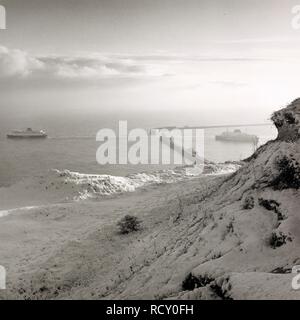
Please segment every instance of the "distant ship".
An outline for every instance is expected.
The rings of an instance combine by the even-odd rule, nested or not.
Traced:
[[[224,132],[220,135],[216,135],[216,140],[222,141],[239,142],[243,142],[252,143],[256,145],[258,144],[259,139],[256,135],[252,135],[245,133],[238,129],[235,129],[237,130]]]
[[[7,138],[12,139],[21,139],[25,138],[30,139],[43,138],[47,138],[47,136],[46,132],[42,130],[40,131],[35,131],[30,128],[28,128],[24,131],[12,131],[11,133],[7,134]]]

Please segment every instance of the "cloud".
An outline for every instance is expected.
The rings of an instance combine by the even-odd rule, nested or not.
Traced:
[[[233,88],[240,87],[244,87],[248,86],[248,84],[243,82],[229,81],[210,81],[209,83],[212,85],[220,86],[225,87]]]
[[[151,55],[127,55],[126,57],[133,59],[137,61],[146,61],[150,62],[154,61],[159,62],[248,62],[265,61],[266,59],[258,57],[253,57],[231,56],[233,55],[227,56],[222,56],[200,55],[202,56],[196,55],[187,55],[165,54],[153,54]],[[122,55],[116,55],[116,57],[125,57]]]
[[[0,78],[4,79],[8,78],[29,79],[61,80],[65,81],[110,79],[115,78],[139,78],[163,76],[171,73],[170,67],[173,62],[228,62],[251,61],[256,59],[233,57],[210,57],[192,56],[168,54],[146,55],[102,55],[98,53],[91,54],[89,53],[78,56],[35,56],[30,54],[25,51],[16,49],[10,49],[0,45]]]
[[[230,40],[220,41],[215,41],[215,43],[222,44],[252,44],[250,45],[257,44],[269,44],[288,43],[293,43],[298,42],[299,38],[295,36],[296,37],[279,37],[259,38],[246,38]]]
[[[55,77],[69,79],[98,79],[122,76],[123,77],[131,77],[147,75],[146,67],[128,59],[119,59],[109,56],[104,56],[98,55],[93,57],[86,56],[74,57],[65,57],[61,56],[51,57],[41,57],[38,59],[47,66],[46,72]]]
[[[89,87],[98,89],[102,88],[123,87],[148,84],[159,81],[173,88],[176,83],[184,84],[186,83],[193,88],[198,85],[199,79],[213,68],[216,62],[232,64],[241,62],[251,62],[259,60],[255,58],[239,57],[228,57],[185,55],[166,53],[133,55],[119,54],[104,54],[87,52],[76,55],[69,56],[65,55],[33,55],[23,50],[11,49],[0,45],[0,84],[2,89],[15,90],[23,90],[29,88],[37,90],[39,88],[62,90],[66,88],[84,88]],[[244,86],[240,83],[216,81],[210,84],[226,87],[233,87]],[[206,82],[209,80],[204,77]]]
[[[25,52],[20,50],[10,50],[6,47],[0,46],[0,78],[13,77],[26,77],[35,72],[41,70],[45,67],[42,61],[33,57],[32,57]]]
[[[66,81],[87,80],[96,80],[125,77],[134,78],[134,77],[151,76],[151,68],[144,63],[138,62],[126,57],[119,58],[107,55],[108,56],[98,55],[69,57],[65,56],[33,56],[23,50],[9,49],[0,45],[0,77],[2,80],[7,78],[25,80],[31,79],[58,80]]]

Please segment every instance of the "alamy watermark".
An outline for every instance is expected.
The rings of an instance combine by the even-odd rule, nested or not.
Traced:
[[[292,286],[293,290],[299,290],[300,288],[300,265],[299,265],[292,267],[292,274],[296,274],[295,275],[292,280]]]
[[[300,30],[300,4],[295,6],[294,6],[291,11],[293,16],[292,23],[291,21],[292,28],[296,30]]]
[[[0,264],[0,290],[2,290],[6,289],[6,269],[2,266]]]
[[[6,10],[4,6],[2,5],[0,5],[0,30],[5,30],[6,28]]]
[[[167,165],[171,164],[180,165],[196,165],[201,166],[204,162],[204,129],[181,129],[177,128],[169,129],[157,129],[147,130],[140,128],[136,128],[128,131],[127,121],[119,121],[117,132],[111,129],[101,129],[97,134],[96,141],[101,142],[96,154],[97,162],[102,165],[107,164],[147,164],[156,165],[160,164]]]

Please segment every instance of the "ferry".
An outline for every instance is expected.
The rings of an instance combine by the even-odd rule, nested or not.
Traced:
[[[20,131],[16,130],[11,132],[12,133],[7,134],[7,138],[12,139],[40,139],[47,138],[47,136],[46,132],[42,130],[39,131],[35,131],[30,128],[25,129],[27,130]]]
[[[245,133],[238,129],[235,129],[237,130],[224,132],[220,135],[216,135],[215,139],[221,141],[237,142],[241,142],[252,143],[256,145],[258,144],[259,139],[256,135],[252,135]]]

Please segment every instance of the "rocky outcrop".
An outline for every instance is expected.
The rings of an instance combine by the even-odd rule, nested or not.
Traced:
[[[300,98],[295,100],[287,107],[274,113],[272,117],[272,120],[278,130],[278,135],[277,139],[284,141],[297,141],[300,137]]]

